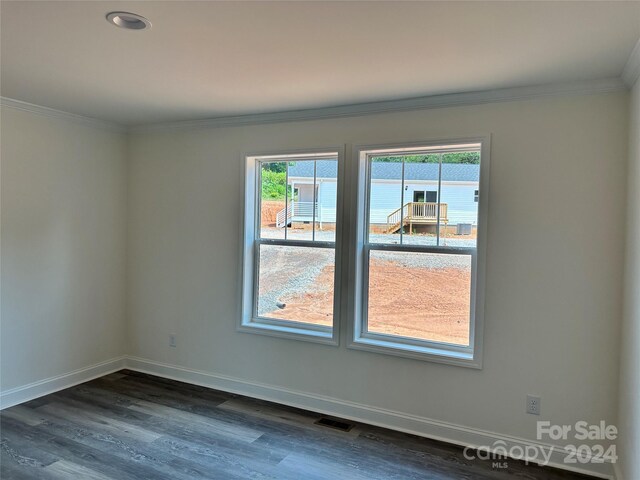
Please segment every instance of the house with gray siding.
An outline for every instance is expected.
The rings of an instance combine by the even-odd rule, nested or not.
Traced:
[[[479,165],[467,164],[404,163],[404,182],[402,164],[397,162],[371,162],[371,184],[369,212],[371,223],[382,226],[389,225],[391,229],[400,219],[400,207],[403,206],[403,216],[421,217],[424,223],[435,223],[437,217],[435,207],[440,204],[441,222],[449,225],[466,224],[477,225],[479,181]],[[330,160],[318,160],[314,170],[314,162],[306,161],[292,162],[289,167],[288,184],[293,190],[293,200],[289,208],[287,217],[294,222],[307,222],[312,220],[315,206],[316,220],[320,223],[335,223],[337,181],[337,162]],[[284,226],[285,210],[279,216],[278,226]],[[438,199],[439,182],[441,194]],[[422,223],[418,217],[416,224]]]

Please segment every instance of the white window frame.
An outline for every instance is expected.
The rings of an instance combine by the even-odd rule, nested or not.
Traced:
[[[375,145],[362,145],[354,148],[354,160],[350,173],[353,195],[351,199],[351,224],[355,226],[355,231],[350,243],[350,284],[352,288],[349,297],[350,320],[348,327],[348,348],[474,368],[482,368],[484,317],[484,296],[488,215],[488,202],[490,159],[490,135],[483,136]],[[368,305],[368,276],[369,254],[371,250],[388,250],[412,252],[451,253],[452,247],[436,246],[430,247],[407,245],[368,244],[368,230],[370,171],[368,153],[378,150],[403,149],[409,151],[424,147],[471,144],[480,143],[481,160],[480,165],[477,242],[476,248],[469,251],[472,257],[472,270],[470,330],[470,346],[463,346],[374,333],[366,332]],[[455,248],[455,252],[460,252],[461,248]]]
[[[280,151],[244,154],[245,164],[243,175],[244,190],[242,200],[244,215],[242,229],[242,301],[240,320],[237,327],[239,331],[327,344],[335,346],[339,345],[340,331],[339,327],[341,280],[341,266],[343,238],[343,223],[344,147],[330,147],[299,150],[281,150]],[[259,163],[266,161],[288,161],[318,159],[319,156],[333,154],[330,158],[337,158],[337,176],[336,223],[335,242],[283,239],[269,239],[259,238],[260,232],[261,198],[258,194],[260,187],[260,174]],[[297,247],[332,248],[335,252],[333,321],[331,327],[287,320],[280,320],[258,316],[257,311],[258,291],[259,245],[281,245]]]

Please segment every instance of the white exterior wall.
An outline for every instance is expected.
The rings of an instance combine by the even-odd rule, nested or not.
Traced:
[[[477,224],[477,212],[478,204],[474,200],[474,191],[478,189],[477,185],[472,184],[460,185],[447,185],[443,181],[440,202],[448,204],[448,216],[449,224],[466,223]],[[371,189],[370,210],[370,222],[376,224],[387,224],[387,216],[399,208],[401,203],[401,183],[383,182],[373,180]],[[437,181],[427,183],[407,183],[404,195],[404,204],[413,201],[414,191],[437,190]]]
[[[474,201],[474,191],[479,189],[478,185],[455,185],[447,184],[443,182],[440,201],[447,204],[447,216],[450,225],[455,225],[459,223],[469,223],[477,225],[478,207],[478,203]]]
[[[386,224],[388,215],[400,208],[402,200],[401,195],[401,191],[402,187],[400,183],[383,182],[376,182],[371,184],[370,203],[370,223],[375,224]],[[411,200],[413,194],[411,193]]]
[[[323,222],[336,223],[337,186],[335,180],[327,180],[318,179],[318,220]],[[313,184],[298,183],[294,182],[294,187],[299,189],[298,202],[314,202],[314,191]]]
[[[336,222],[337,185],[336,181],[326,181],[320,180],[318,199],[319,203],[318,207],[319,209],[318,215],[319,221],[332,223]]]
[[[449,224],[468,223],[477,224],[477,213],[478,203],[474,201],[474,193],[478,188],[478,184],[450,184],[442,183],[441,202],[448,204],[448,216]],[[378,224],[386,224],[388,215],[400,208],[401,200],[401,182],[373,181],[371,192],[371,223]],[[335,222],[336,214],[336,181],[319,179],[320,184],[318,197],[320,218],[324,222]],[[414,183],[407,183],[404,198],[404,204],[413,201],[413,191],[437,190],[437,180],[436,182]],[[313,196],[311,184],[300,184],[296,183],[294,187],[299,188],[299,202],[313,202]]]
[[[294,188],[299,189],[298,201],[303,202],[314,202],[314,191],[313,184],[298,184],[294,184]]]

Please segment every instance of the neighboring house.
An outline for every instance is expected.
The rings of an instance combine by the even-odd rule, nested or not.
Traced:
[[[435,224],[437,202],[441,204],[441,223],[456,225],[460,223],[477,224],[479,165],[467,164],[442,164],[441,196],[438,200],[439,165],[434,163],[404,163],[404,195],[402,195],[402,163],[373,162],[371,170],[372,180],[371,184],[370,211],[371,223],[392,228],[399,225],[401,201],[404,206],[403,212],[405,217],[423,218],[422,222],[418,219],[414,224],[427,223]],[[337,162],[328,160],[317,161],[315,187],[313,162],[296,162],[289,166],[288,183],[293,189],[295,199],[289,207],[288,216],[295,222],[312,221],[315,200],[316,217],[319,223],[335,223]],[[279,213],[278,226],[284,226],[285,210]]]

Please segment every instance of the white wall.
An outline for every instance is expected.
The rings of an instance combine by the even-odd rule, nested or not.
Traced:
[[[374,224],[386,225],[388,216],[400,208],[402,201],[402,185],[400,182],[396,183],[380,182],[372,182],[370,197],[370,222]],[[406,203],[411,200],[405,200]]]
[[[1,107],[1,230],[1,385],[3,391],[62,374],[125,354],[125,338],[126,156],[126,138],[123,134],[13,109]]]
[[[337,194],[337,181],[321,181],[319,188],[319,219],[329,223],[336,222]]]
[[[627,93],[558,98],[282,124],[134,134],[130,140],[129,276],[130,284],[129,307],[132,355],[249,381],[331,397],[480,429],[534,439],[536,420],[545,419],[557,423],[616,421],[618,377],[619,326],[621,317],[627,139]],[[236,332],[239,311],[241,152],[355,144],[374,144],[472,135],[492,133],[484,369],[474,370],[307,343]],[[542,395],[542,417],[524,414],[526,393]],[[168,333],[178,334],[178,348],[168,348]]]
[[[630,108],[630,141],[627,204],[627,222],[624,317],[622,333],[620,392],[619,394],[620,406],[619,422],[622,436],[618,444],[620,449],[620,467],[625,480],[640,479],[640,81],[637,81],[631,95]]]
[[[478,210],[478,204],[474,199],[474,193],[479,187],[477,183],[469,185],[447,183],[442,182],[441,202],[447,204],[447,216],[449,225],[455,225],[459,223],[468,223],[477,224]],[[401,183],[379,182],[373,181],[371,188],[371,222],[382,225],[386,224],[388,216],[399,208],[401,201]],[[438,191],[437,181],[431,184],[415,184],[409,183],[405,184],[404,203],[413,201],[415,191]]]
[[[447,184],[443,182],[440,201],[448,205],[447,209],[448,225],[456,225],[459,223],[469,223],[477,225],[478,217],[478,202],[474,201],[475,195],[475,191],[479,189],[479,185],[455,185]]]

